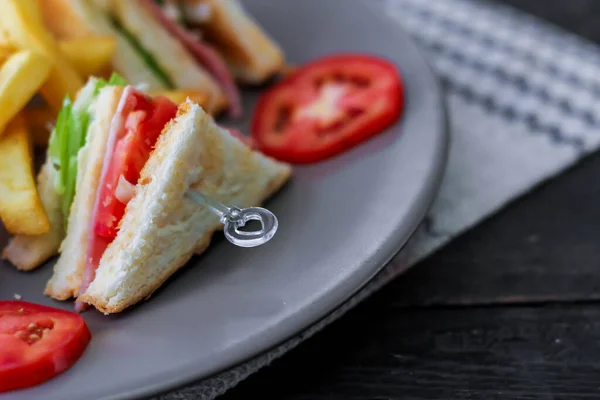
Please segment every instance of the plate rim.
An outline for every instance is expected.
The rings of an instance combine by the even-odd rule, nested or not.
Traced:
[[[395,250],[386,255],[385,261],[378,264],[369,278],[337,304],[327,309],[317,318],[307,325],[268,347],[255,351],[241,360],[230,365],[205,374],[198,374],[190,373],[183,377],[171,378],[167,384],[163,381],[122,392],[118,395],[111,395],[102,397],[97,400],[109,400],[132,399],[162,395],[202,381],[214,378],[227,371],[235,369],[247,363],[284,345],[298,335],[304,333],[320,323],[341,308],[351,299],[367,286],[404,250],[430,210],[440,190],[448,162],[450,144],[451,146],[450,119],[446,98],[443,91],[440,78],[436,75],[423,52],[416,44],[410,35],[400,24],[396,24],[388,15],[379,13],[371,2],[355,1],[353,3],[362,6],[376,18],[380,19],[388,25],[393,25],[409,44],[424,64],[424,73],[428,75],[433,85],[440,115],[440,136],[436,150],[437,156],[434,171],[427,188],[423,191],[426,195],[427,204],[420,209],[418,215],[410,229],[410,233],[404,242],[398,244]],[[415,265],[405,267],[400,274],[415,266]],[[238,383],[245,379],[239,379]],[[322,329],[329,325],[325,324]]]

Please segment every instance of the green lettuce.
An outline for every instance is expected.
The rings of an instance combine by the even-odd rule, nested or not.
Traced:
[[[111,85],[126,86],[126,81],[117,74],[113,74],[108,81],[101,79],[90,79],[87,84],[80,92],[75,103],[67,96],[63,102],[63,106],[58,115],[56,123],[50,138],[48,152],[52,165],[58,172],[55,184],[55,189],[61,196],[61,207],[66,224],[75,193],[77,173],[77,157],[80,150],[86,143],[88,130],[91,119],[89,109],[91,104],[102,88]]]
[[[172,81],[165,71],[165,70],[161,68],[154,57],[147,51],[143,47],[136,37],[124,27],[113,17],[111,17],[112,24],[116,30],[120,32],[125,39],[132,45],[135,50],[142,58],[145,64],[164,85],[169,88],[174,88],[174,85]]]
[[[113,73],[110,77],[107,84],[110,86],[120,86],[124,87],[128,85],[125,79],[118,74],[117,73]]]
[[[64,184],[67,171],[60,166],[68,159],[68,153],[67,142],[68,134],[67,130],[68,124],[72,110],[72,103],[70,97],[66,96],[63,102],[63,105],[59,113],[53,130],[50,137],[48,153],[53,166],[58,172],[57,179],[55,183],[55,188],[58,193],[62,195],[65,190]]]

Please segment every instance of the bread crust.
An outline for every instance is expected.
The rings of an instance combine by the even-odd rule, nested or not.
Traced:
[[[222,227],[216,216],[184,196],[190,187],[227,204],[233,204],[243,207],[257,205],[279,188],[291,175],[290,167],[251,150],[227,132],[219,128],[208,114],[195,104],[188,102],[180,105],[178,117],[166,127],[155,149],[141,174],[134,197],[128,205],[118,235],[103,255],[94,280],[79,300],[91,304],[104,313],[116,313],[148,297],[191,258],[194,253],[200,253],[207,248],[214,232]]]
[[[201,24],[203,34],[207,41],[215,46],[228,64],[236,79],[245,83],[256,84],[262,83],[270,77],[283,71],[285,60],[283,52],[279,46],[259,25],[238,0],[186,0],[187,5],[192,7],[201,4],[208,4],[210,8],[209,18]]]

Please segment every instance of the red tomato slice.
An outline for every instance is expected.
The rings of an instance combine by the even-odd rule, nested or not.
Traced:
[[[388,61],[378,57],[358,54],[342,54],[317,60],[302,67],[266,93],[260,99],[252,121],[252,134],[262,152],[278,159],[294,163],[312,163],[332,157],[353,147],[386,129],[400,117],[403,107],[403,85],[396,67]]]
[[[141,172],[148,159],[165,125],[176,115],[177,106],[167,98],[159,97],[152,99],[138,92],[132,91],[126,102],[122,115],[125,119],[124,130],[119,135],[103,182],[101,182],[99,195],[100,200],[94,224],[94,229],[97,234],[103,237],[112,238],[116,237],[119,222],[124,214],[127,202],[118,193],[119,187],[123,188],[124,184],[136,185]],[[127,182],[119,182],[123,179]]]
[[[80,358],[91,339],[91,334],[82,317],[74,313],[49,307],[29,303],[22,301],[0,301],[0,392],[24,388],[36,385],[50,379],[69,368]]]

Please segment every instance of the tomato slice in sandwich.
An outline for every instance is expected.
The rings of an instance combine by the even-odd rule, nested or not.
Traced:
[[[152,151],[165,125],[176,115],[177,106],[165,97],[150,98],[137,91],[127,93],[121,113],[124,123],[122,130],[117,136],[112,155],[108,162],[108,167],[99,188],[99,200],[95,217],[94,228],[95,233],[103,237],[112,238],[116,237],[119,223],[124,214],[126,206],[133,193],[133,187],[137,184],[140,174]]]
[[[59,374],[72,366],[80,358],[91,339],[90,331],[81,316],[71,312],[21,301],[0,301],[0,392],[24,388],[39,384]]]
[[[387,60],[374,56],[358,54],[343,54],[320,59],[305,65],[266,93],[260,99],[252,121],[252,135],[261,151],[275,158],[294,163],[310,163],[330,158],[351,148],[386,129],[400,117],[404,105],[402,81],[396,67]]]

